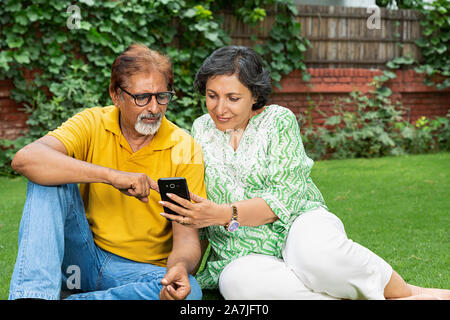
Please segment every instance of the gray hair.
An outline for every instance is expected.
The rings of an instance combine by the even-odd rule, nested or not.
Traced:
[[[195,78],[195,87],[201,94],[205,95],[206,88],[206,84],[209,78],[219,75],[231,75],[236,74],[241,83],[248,88],[257,100],[251,109],[256,110],[265,106],[272,90],[271,86],[270,73],[264,69],[260,56],[251,48],[243,46],[225,46],[214,51],[204,62],[198,71]]]

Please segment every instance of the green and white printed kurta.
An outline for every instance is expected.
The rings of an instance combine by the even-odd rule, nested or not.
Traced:
[[[305,154],[296,117],[289,109],[276,105],[269,105],[264,111],[250,119],[236,151],[229,145],[230,135],[217,129],[209,114],[204,115],[195,120],[192,130],[193,137],[202,146],[205,165],[205,180],[208,198],[218,204],[234,202],[258,197],[264,199],[279,219],[275,222],[255,227],[240,227],[236,232],[227,232],[223,226],[212,226],[201,230],[202,237],[206,236],[211,244],[211,252],[205,267],[196,277],[202,288],[217,288],[220,274],[226,265],[239,257],[253,253],[269,255],[281,258],[284,244],[290,227],[295,219],[302,213],[320,206],[326,207],[322,195],[309,176],[313,161]]]

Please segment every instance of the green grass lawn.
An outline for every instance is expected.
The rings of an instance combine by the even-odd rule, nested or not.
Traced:
[[[450,172],[450,152],[441,154],[363,159],[320,161],[316,162],[311,174],[316,184],[322,192],[330,211],[339,216],[344,223],[349,238],[367,247],[385,259],[408,282],[420,286],[450,288]],[[8,179],[0,177],[0,299],[7,299],[10,280],[17,252],[17,240],[19,223],[26,193],[26,180],[22,178]],[[216,294],[208,292],[206,298],[217,298]]]
[[[408,283],[428,287],[450,288],[450,152],[441,154],[389,157],[377,159],[360,159],[317,162],[313,168],[311,175],[326,200],[329,210],[341,218],[349,238],[372,250],[387,261]]]
[[[15,261],[18,248],[18,242],[17,244],[19,224],[26,195],[26,181],[23,177],[11,179],[0,178],[0,299],[7,299],[8,297],[9,285]]]

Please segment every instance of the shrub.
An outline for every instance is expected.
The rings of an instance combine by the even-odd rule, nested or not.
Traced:
[[[391,91],[387,88],[382,86],[382,81],[375,79],[372,84],[373,89],[366,94],[357,91],[351,92],[348,98],[338,99],[336,101],[333,115],[327,118],[324,127],[313,127],[307,115],[315,108],[312,103],[306,116],[300,116],[299,121],[306,151],[314,159],[320,159],[329,158],[338,159],[364,157],[369,158],[391,155],[411,154],[442,151],[450,151],[450,112],[444,117],[438,117],[432,120],[422,116],[414,125],[403,119],[406,109],[398,102],[392,102],[390,97]]]

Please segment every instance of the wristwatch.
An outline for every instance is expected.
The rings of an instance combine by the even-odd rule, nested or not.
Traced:
[[[239,228],[240,224],[237,220],[238,216],[238,214],[237,207],[233,204],[231,204],[232,212],[232,218],[230,222],[225,227],[227,231],[232,232],[236,231]]]

